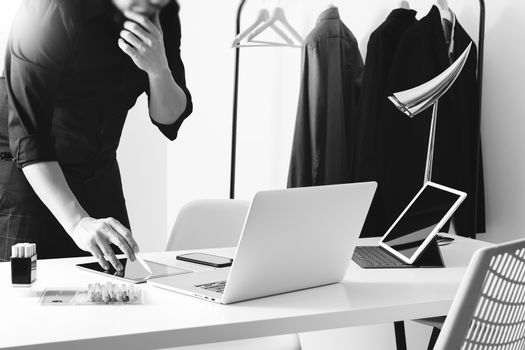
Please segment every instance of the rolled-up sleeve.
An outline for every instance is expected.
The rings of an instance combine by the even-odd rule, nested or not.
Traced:
[[[153,124],[157,126],[162,133],[170,140],[176,139],[179,129],[186,118],[192,113],[193,109],[192,97],[186,85],[185,70],[181,55],[180,47],[181,43],[181,27],[179,13],[179,4],[174,0],[162,11],[160,19],[164,35],[164,40],[166,53],[169,67],[172,73],[174,80],[184,92],[186,96],[186,108],[179,118],[173,124],[162,124],[157,122],[152,118],[150,118]],[[149,89],[147,93],[149,97]]]
[[[10,145],[10,149],[15,161],[20,168],[33,163],[56,160],[54,140],[51,130],[52,121],[56,98],[66,68],[71,46],[71,28],[66,28],[65,17],[62,9],[56,0],[25,0],[14,21],[10,34],[5,64],[5,72],[9,104],[8,128]]]

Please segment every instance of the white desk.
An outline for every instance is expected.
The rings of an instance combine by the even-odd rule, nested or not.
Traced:
[[[86,286],[91,282],[104,282],[112,279],[76,269],[75,264],[89,260],[86,258],[43,260],[38,262],[38,282],[30,289],[12,288],[10,282],[10,263],[0,263],[0,348],[16,347],[26,349],[146,349],[195,344],[362,325],[438,316],[446,314],[473,251],[491,244],[458,237],[453,244],[441,248],[447,268],[435,269],[364,270],[352,263],[343,283],[224,306],[144,285],[144,305],[112,306],[39,306],[38,299],[41,291],[47,287]],[[176,251],[144,254],[146,259],[175,265]],[[233,256],[234,248],[207,250],[213,254]],[[377,239],[366,239],[359,244],[373,244]]]

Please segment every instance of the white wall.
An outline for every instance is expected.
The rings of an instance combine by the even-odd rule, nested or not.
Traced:
[[[164,250],[166,242],[167,190],[167,141],[157,128],[150,121],[147,104],[147,95],[142,95],[128,115],[117,154],[122,177],[124,193],[132,230],[142,252]]]
[[[186,0],[181,3],[182,41],[182,53],[187,73],[188,86],[193,96],[194,112],[184,123],[179,133],[178,139],[168,145],[167,157],[167,201],[167,228],[171,227],[178,211],[182,205],[193,199],[200,198],[224,198],[228,196],[227,187],[229,168],[228,162],[230,131],[228,116],[231,105],[231,96],[233,69],[233,52],[228,47],[232,29],[230,24],[234,22],[234,14],[223,1]]]
[[[489,1],[487,5],[486,62],[484,85],[482,129],[486,196],[487,234],[481,238],[494,242],[501,242],[525,237],[525,160],[523,155],[525,148],[525,98],[523,97],[525,77],[525,47],[523,43],[525,2],[518,0]]]

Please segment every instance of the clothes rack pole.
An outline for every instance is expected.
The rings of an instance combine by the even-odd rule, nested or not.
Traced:
[[[235,184],[236,162],[236,154],[237,132],[238,99],[239,87],[239,74],[240,52],[240,48],[236,46],[235,51],[234,85],[233,105],[232,120],[232,128],[231,151],[230,185],[230,199],[234,199],[235,195]],[[241,17],[243,8],[247,0],[241,0],[238,6],[236,18],[236,36],[240,33]]]
[[[481,163],[481,128],[482,106],[483,80],[484,50],[485,24],[486,9],[485,8],[485,0],[479,0],[479,5],[480,11],[479,15],[480,19],[479,24],[478,49],[478,65],[477,69],[478,89],[478,117],[476,120],[477,124],[475,128],[477,135],[477,140],[475,146],[475,166],[474,195],[473,202],[475,207],[474,214],[474,232],[472,232],[470,238],[476,238],[478,217],[478,201],[479,195],[478,191],[480,174],[479,174]]]
[[[479,21],[478,54],[478,102],[477,135],[475,163],[475,170],[479,169],[480,164],[481,142],[481,116],[483,79],[484,47],[485,21],[485,0],[479,0],[479,6],[480,10]],[[230,181],[230,199],[235,199],[235,183],[236,161],[237,135],[238,102],[239,86],[239,75],[240,53],[240,47],[235,47],[235,65],[232,123],[231,158]],[[236,35],[240,34],[240,27],[243,8],[247,0],[241,0],[238,5],[236,19]],[[477,173],[475,177],[474,202],[477,206],[479,179]],[[474,227],[477,227],[477,209],[474,212]],[[475,238],[477,232],[473,232],[470,237]]]

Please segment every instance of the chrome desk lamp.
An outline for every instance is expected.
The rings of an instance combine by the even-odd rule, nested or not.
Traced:
[[[471,47],[472,43],[470,43],[458,59],[443,72],[431,80],[418,86],[404,91],[393,93],[393,95],[388,97],[391,102],[402,112],[411,118],[416,116],[424,111],[431,106],[433,106],[433,110],[428,145],[424,183],[431,181],[435,138],[438,108],[439,99],[444,95],[453,84],[461,72],[467,60]]]

